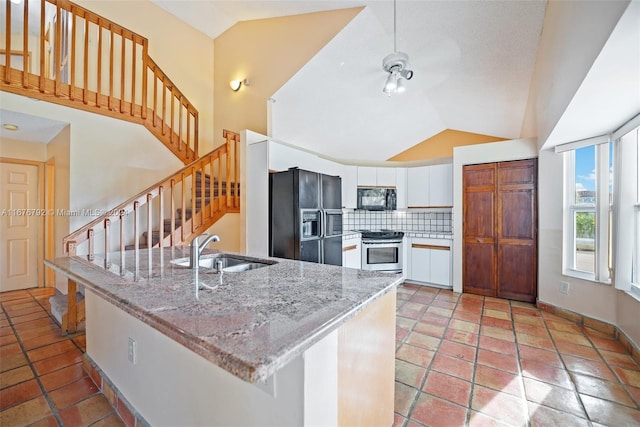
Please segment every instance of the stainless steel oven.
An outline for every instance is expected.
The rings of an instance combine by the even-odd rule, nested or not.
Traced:
[[[402,273],[402,241],[403,233],[391,231],[382,230],[380,231],[361,231],[362,235],[362,254],[361,269],[366,270],[380,271],[391,273]]]

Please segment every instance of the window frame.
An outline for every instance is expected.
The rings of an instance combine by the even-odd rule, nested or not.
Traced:
[[[584,144],[568,150],[564,150],[564,167],[563,236],[563,253],[562,270],[564,275],[606,284],[611,284],[611,232],[612,205],[609,187],[610,144],[608,140],[594,140],[592,144]],[[593,213],[595,217],[594,254],[595,260],[594,273],[576,269],[576,242],[575,215],[579,212]],[[595,146],[595,170],[596,178],[594,203],[576,203],[575,166],[576,149]]]

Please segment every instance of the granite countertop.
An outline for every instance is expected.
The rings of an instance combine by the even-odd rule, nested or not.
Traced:
[[[119,252],[95,256],[91,262],[86,256],[63,257],[44,261],[49,266],[215,364],[240,378],[252,383],[264,380],[374,301],[395,288],[402,280],[402,276],[275,258],[264,258],[278,262],[272,265],[239,273],[218,273],[205,269],[195,270],[170,264],[170,260],[189,256],[189,247],[169,248]],[[207,249],[203,254],[219,252]]]

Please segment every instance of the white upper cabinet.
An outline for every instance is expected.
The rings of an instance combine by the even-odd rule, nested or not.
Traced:
[[[269,141],[269,169],[273,171],[285,171],[292,167],[296,167],[304,170],[308,170],[329,175],[339,176],[342,171],[343,165],[331,161],[317,156],[317,155],[282,144],[273,141]]]
[[[453,205],[453,187],[452,164],[441,164],[441,165],[407,168],[407,203],[408,207],[448,207]]]
[[[355,166],[343,165],[342,175],[342,203],[344,208],[357,209],[357,190],[358,168]]]
[[[394,168],[396,173],[396,178],[397,200],[397,209],[407,209],[407,168]]]
[[[376,168],[377,186],[382,187],[396,187],[397,183],[396,182],[396,168]]]
[[[429,170],[427,166],[419,167],[407,168],[407,203],[408,207],[424,207],[429,206]]]
[[[442,164],[440,165],[429,166],[429,206],[453,206],[453,187],[452,164]]]
[[[357,167],[357,185],[366,187],[369,186],[373,187],[377,186],[377,168],[373,167]]]
[[[396,169],[398,168],[388,167],[361,167],[357,167],[358,174],[357,185],[363,187],[390,187],[392,188],[397,186]]]

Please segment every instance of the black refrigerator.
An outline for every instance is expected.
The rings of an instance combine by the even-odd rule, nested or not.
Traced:
[[[270,174],[269,189],[270,193],[269,202],[269,248],[270,256],[342,266],[342,217],[341,178],[291,167],[289,170]]]

